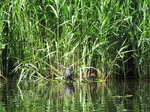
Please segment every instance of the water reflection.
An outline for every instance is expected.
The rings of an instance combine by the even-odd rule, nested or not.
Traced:
[[[149,102],[150,104],[150,96],[149,91],[150,93],[150,87],[149,89],[150,84],[149,81],[127,80],[129,81],[119,80],[108,81],[104,83],[97,82],[81,83],[72,82],[74,83],[65,82],[53,81],[35,82],[37,83],[33,82],[26,81],[21,83],[17,88],[16,83],[16,82],[12,80],[11,82],[0,82],[0,112],[25,112],[23,111],[30,112],[71,112],[69,111],[78,112],[121,112],[125,111],[130,112],[148,112],[150,109]]]
[[[65,88],[64,93],[59,97],[64,97],[69,94],[70,95],[72,95],[74,93],[75,89],[73,83],[69,82],[67,84],[67,82],[63,85],[65,85]]]
[[[65,93],[72,94],[74,93],[74,88],[73,83],[65,83]]]

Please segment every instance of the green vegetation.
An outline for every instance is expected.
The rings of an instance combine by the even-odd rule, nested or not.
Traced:
[[[62,73],[57,69],[57,63],[67,66],[74,64],[75,71],[80,71],[80,74],[87,73],[91,69],[96,69],[98,73],[98,77],[107,78],[107,77],[122,76],[125,78],[136,77],[144,78],[149,76],[150,72],[150,23],[150,0],[124,0],[120,1],[116,0],[40,0],[2,0],[0,3],[0,43],[2,68],[5,75],[13,71],[20,75],[20,80],[27,77],[31,78],[35,77],[42,78],[56,74],[61,77]]]

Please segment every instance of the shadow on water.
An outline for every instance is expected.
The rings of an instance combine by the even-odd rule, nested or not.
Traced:
[[[102,112],[100,111],[107,112],[124,112],[122,111],[131,112],[146,112],[150,110],[150,105],[149,107],[150,99],[150,90],[149,85],[150,87],[150,83],[149,81],[127,80],[128,81],[122,80],[111,80],[106,82],[100,83],[102,82],[95,82],[79,83],[75,82],[71,83],[67,82],[52,81],[34,82],[25,81],[19,84],[21,85],[17,86],[16,85],[16,81],[12,80],[11,80],[7,82],[0,80],[0,112],[25,112],[23,111],[30,112],[71,112]]]

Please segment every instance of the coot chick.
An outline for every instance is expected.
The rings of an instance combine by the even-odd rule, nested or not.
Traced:
[[[90,76],[87,77],[88,80],[94,80],[96,77],[94,73],[91,73]]]
[[[94,73],[92,73],[88,76],[83,76],[83,79],[86,80],[94,80],[96,77]]]

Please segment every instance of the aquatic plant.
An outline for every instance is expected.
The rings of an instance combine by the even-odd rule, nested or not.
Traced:
[[[44,0],[40,1],[32,0],[33,1],[25,0],[4,0],[0,2],[0,19],[1,23],[0,30],[1,43],[5,46],[0,54],[2,58],[2,67],[6,76],[10,71],[14,71],[19,74],[21,80],[27,77],[33,77],[42,78],[55,75],[62,76],[57,67],[56,63],[60,63],[63,65],[68,66],[72,64],[76,65],[74,67],[75,71],[80,71],[80,75],[93,70],[92,68],[96,68],[98,76],[104,78],[118,76],[126,78],[134,77],[148,77],[150,72],[149,73],[150,60],[149,56],[150,50],[150,13],[150,0],[124,0],[120,1],[114,0],[85,0]],[[87,67],[91,69],[82,69]]]

